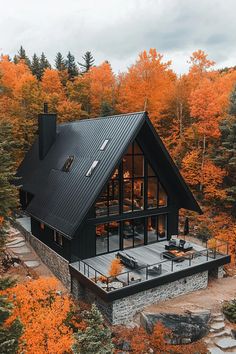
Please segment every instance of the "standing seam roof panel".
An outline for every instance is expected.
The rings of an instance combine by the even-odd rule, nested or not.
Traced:
[[[48,171],[47,182],[40,190],[36,189],[37,193],[27,209],[29,213],[65,234],[72,237],[81,222],[92,205],[96,197],[100,192],[130,143],[144,122],[146,114],[143,112],[137,114],[116,116],[111,119],[107,118],[80,121],[69,125],[60,126],[59,133],[56,141],[53,147],[43,161],[46,166],[54,164],[57,167]],[[75,154],[75,158],[70,172],[63,172],[59,170],[58,157],[56,162],[52,160],[59,155],[56,151],[63,151],[64,157]],[[86,177],[87,172],[94,160],[100,161],[90,177]],[[105,139],[109,139],[109,142],[104,151],[100,151],[100,147]]]

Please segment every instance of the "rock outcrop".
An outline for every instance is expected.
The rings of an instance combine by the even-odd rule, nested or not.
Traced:
[[[193,342],[198,340],[202,338],[208,334],[209,330],[209,323],[211,315],[210,310],[200,310],[202,311],[186,312],[184,314],[164,313],[150,313],[142,312],[140,320],[142,325],[150,334],[152,331],[154,326],[157,322],[161,322],[165,327],[171,330],[173,334],[173,338],[170,339],[170,343],[175,344],[185,344]]]

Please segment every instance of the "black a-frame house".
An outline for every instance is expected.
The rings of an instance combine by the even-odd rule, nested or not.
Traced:
[[[52,114],[40,114],[39,119],[39,137],[25,157],[18,171],[21,203],[23,207],[31,217],[31,228],[33,235],[70,262],[124,249],[145,245],[167,239],[178,233],[178,214],[180,207],[202,213],[200,208],[152,125],[146,112],[140,112],[85,120],[56,126],[56,116]]]

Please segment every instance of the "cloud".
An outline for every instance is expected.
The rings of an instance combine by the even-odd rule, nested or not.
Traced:
[[[172,59],[174,69],[180,73],[187,70],[187,60],[194,50],[203,49],[208,53],[210,58],[216,61],[218,66],[235,65],[234,59],[236,52],[235,44],[236,36],[236,28],[234,16],[236,8],[236,2],[232,0],[223,1],[219,0],[198,0],[198,2],[191,0],[88,0],[42,0],[38,2],[27,0],[7,2],[0,0],[3,17],[0,22],[0,47],[2,52],[7,53],[13,56],[22,44],[30,55],[44,51],[52,63],[54,59],[56,52],[61,51],[64,55],[70,50],[79,61],[85,51],[89,50],[93,53],[97,63],[106,60],[110,61],[115,71],[125,70],[127,66],[132,64],[142,50],[154,47],[163,55],[166,60]]]

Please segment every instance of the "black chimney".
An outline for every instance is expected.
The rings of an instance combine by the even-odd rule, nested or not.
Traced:
[[[47,103],[44,103],[44,113],[38,115],[38,123],[39,145],[39,156],[40,160],[44,159],[44,158],[55,141],[56,139],[56,114],[49,114],[48,111],[48,107]]]

